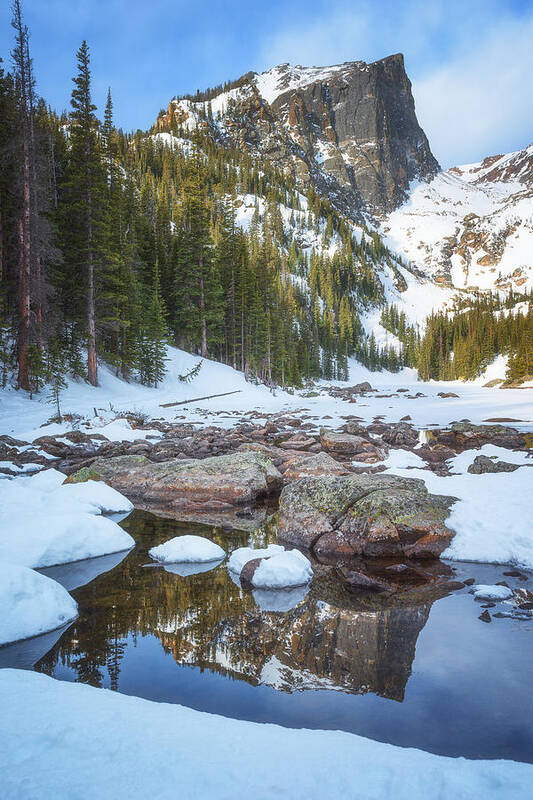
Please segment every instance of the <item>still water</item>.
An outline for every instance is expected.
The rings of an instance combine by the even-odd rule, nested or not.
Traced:
[[[294,727],[340,729],[402,746],[415,747],[441,754],[474,758],[505,758],[533,762],[533,700],[531,690],[533,654],[533,622],[494,618],[490,625],[477,619],[482,610],[465,588],[451,593],[427,587],[411,588],[391,597],[349,595],[332,576],[317,576],[309,588],[285,593],[243,593],[223,564],[192,575],[188,569],[149,566],[148,548],[184,532],[211,537],[228,552],[251,541],[259,547],[267,542],[269,533],[224,533],[221,529],[180,523],[137,510],[121,523],[137,541],[132,551],[41,571],[63,583],[79,603],[80,617],[66,629],[0,649],[0,666],[28,667],[63,680],[84,682],[157,701],[176,703],[226,716]],[[482,584],[515,579],[502,576],[506,568],[487,565],[453,564],[456,579],[472,577]]]

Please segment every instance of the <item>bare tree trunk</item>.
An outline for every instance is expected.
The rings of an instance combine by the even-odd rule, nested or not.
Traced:
[[[88,263],[88,289],[87,304],[88,326],[88,380],[93,386],[97,386],[96,338],[95,321],[94,280],[94,265],[92,243],[93,232],[92,227],[92,219],[91,204],[89,199],[88,238],[89,242]]]
[[[33,266],[34,286],[34,302],[36,322],[37,348],[42,351],[42,297],[41,256],[39,240],[40,233],[39,228],[39,201],[37,187],[38,182],[34,124],[34,81],[32,71],[32,64],[30,59],[28,38],[26,38],[26,58],[28,78],[28,119],[29,149],[31,169],[31,215],[30,219],[31,247],[30,254]]]
[[[28,354],[30,342],[30,294],[31,260],[30,237],[30,164],[29,141],[28,96],[27,31],[23,23],[20,2],[15,0],[13,8],[13,25],[16,31],[16,40],[17,44],[15,60],[18,71],[20,97],[23,181],[22,210],[18,225],[18,235],[20,248],[19,255],[18,295],[19,318],[18,341],[18,386],[26,391],[30,389],[28,369]]]
[[[203,267],[203,258],[201,255],[199,260],[200,274],[200,306],[201,328],[201,353],[202,357],[206,358],[208,354],[207,345],[207,330],[205,314],[205,295],[204,290]]]

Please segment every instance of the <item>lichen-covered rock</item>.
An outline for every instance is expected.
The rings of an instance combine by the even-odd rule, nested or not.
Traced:
[[[429,494],[423,481],[379,474],[361,474],[342,477],[304,478],[285,487],[281,494],[278,515],[278,535],[280,540],[313,550],[319,555],[337,555],[341,557],[361,556],[374,557],[405,555],[417,558],[438,557],[449,544],[454,534],[444,524],[455,498]]]
[[[329,476],[340,476],[349,474],[349,470],[326,453],[322,452],[303,458],[294,458],[287,463],[287,467],[283,474],[284,483],[288,483],[304,477]]]
[[[91,469],[99,478],[125,494],[131,499],[139,499],[144,503],[152,502],[161,503],[183,510],[222,509],[253,502],[257,498],[281,488],[281,475],[270,459],[257,452],[236,452],[230,454],[202,459],[175,459],[155,464],[142,455],[126,455],[107,459],[99,458],[92,463]],[[76,480],[76,473],[71,480]]]
[[[98,472],[90,467],[83,467],[73,474],[67,477],[64,483],[67,484],[81,483],[89,481],[89,480],[96,481],[102,480]]]

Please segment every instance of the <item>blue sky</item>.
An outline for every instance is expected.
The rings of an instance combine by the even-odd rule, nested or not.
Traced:
[[[127,129],[148,128],[172,95],[193,91],[234,78],[251,69],[261,71],[281,62],[322,65],[350,60],[374,60],[394,52],[404,52],[419,117],[436,156],[444,166],[477,160],[489,154],[517,149],[533,141],[533,105],[531,83],[533,72],[533,0],[363,0],[356,2],[313,0],[273,0],[269,2],[157,0],[23,0],[23,8],[32,37],[31,42],[39,93],[58,110],[68,107],[77,46],[86,37],[91,49],[94,99],[101,110],[107,89],[111,85],[117,123]],[[12,43],[9,0],[3,0],[0,11],[0,54],[7,63]]]

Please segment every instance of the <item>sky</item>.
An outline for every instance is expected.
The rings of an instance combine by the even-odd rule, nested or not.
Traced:
[[[428,137],[434,154],[444,167],[479,160],[487,155],[519,149],[533,141],[533,0],[287,0],[271,0],[267,2],[227,0],[22,0],[26,23],[31,31],[31,47],[39,94],[58,110],[68,109],[75,66],[75,53],[84,37],[90,45],[93,80],[93,98],[101,114],[108,86],[112,90],[116,123],[126,130],[148,129],[171,97],[222,83],[251,70],[260,72],[282,62],[306,65],[326,65],[351,60],[371,61],[402,51],[412,84],[418,118]],[[2,0],[0,11],[0,55],[8,65],[14,36],[10,24],[10,0]]]

